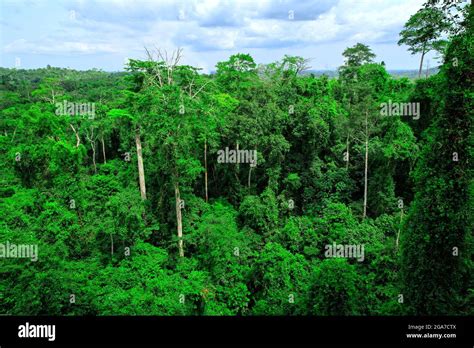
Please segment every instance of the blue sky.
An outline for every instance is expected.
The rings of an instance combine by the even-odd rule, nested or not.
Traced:
[[[0,67],[15,67],[16,61],[23,68],[35,68],[49,65],[79,69],[97,68],[108,71],[122,70],[127,58],[145,58],[144,47],[157,47],[171,51],[179,47],[184,48],[182,63],[201,67],[205,73],[213,70],[216,63],[238,52],[251,54],[257,63],[267,63],[281,59],[285,54],[296,55],[311,59],[312,69],[335,69],[343,63],[342,53],[345,48],[359,42],[368,44],[377,55],[376,61],[384,61],[389,69],[418,69],[419,57],[410,55],[406,48],[397,46],[398,34],[409,17],[420,8],[424,0],[244,0],[184,0],[180,1],[146,0],[0,0]],[[437,65],[432,53],[427,60],[431,66]]]

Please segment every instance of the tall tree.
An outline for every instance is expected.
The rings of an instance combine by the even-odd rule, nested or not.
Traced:
[[[196,158],[196,154],[193,150],[193,138],[199,125],[198,119],[203,117],[202,106],[198,97],[204,90],[208,82],[198,76],[198,69],[184,65],[179,65],[183,50],[179,49],[168,56],[167,52],[157,49],[153,51],[147,50],[147,61],[130,60],[130,67],[134,70],[136,83],[141,86],[140,94],[136,100],[136,107],[140,114],[145,115],[141,125],[150,136],[150,146],[156,149],[160,158],[159,165],[163,172],[168,174],[174,194],[179,255],[184,257],[182,208],[186,205],[182,197],[184,192],[189,191],[189,186],[202,170],[200,159],[202,155]]]
[[[342,79],[347,80],[354,79],[357,75],[356,71],[358,67],[363,66],[361,65],[372,63],[375,56],[370,47],[362,43],[358,43],[351,47],[346,48],[342,54],[345,59],[344,65],[339,68],[339,73]]]
[[[368,206],[369,188],[369,164],[370,138],[377,133],[379,120],[375,107],[378,98],[387,78],[387,74],[383,66],[379,64],[371,63],[375,55],[368,46],[358,43],[358,44],[345,50],[343,54],[346,59],[345,64],[339,68],[341,84],[345,97],[344,103],[348,113],[348,118],[345,123],[346,139],[346,159],[348,163],[349,157],[349,143],[350,139],[354,139],[363,144],[363,178],[363,194],[362,217],[366,219]]]
[[[434,7],[426,7],[421,9],[415,14],[411,16],[400,33],[401,38],[398,42],[399,45],[405,44],[409,47],[409,51],[413,54],[421,53],[419,70],[418,74],[418,78],[420,78],[422,72],[424,56],[433,49],[440,49],[442,41],[440,38],[442,33],[449,27],[444,14],[441,10]]]

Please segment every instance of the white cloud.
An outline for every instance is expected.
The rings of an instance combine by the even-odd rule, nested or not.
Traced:
[[[4,48],[4,52],[9,53],[19,53],[23,54],[27,53],[40,54],[59,54],[57,53],[76,55],[82,55],[102,53],[116,53],[120,51],[111,44],[103,43],[93,43],[73,41],[74,42],[69,41],[45,40],[40,43],[29,42],[25,39],[19,39],[7,44]]]
[[[83,55],[106,54],[134,57],[145,47],[156,46],[171,50],[179,46],[185,48],[189,58],[188,64],[202,60],[195,55],[214,52],[214,57],[223,56],[217,52],[243,51],[251,53],[256,50],[267,53],[268,59],[278,59],[274,52],[283,50],[290,54],[297,51],[317,50],[322,45],[350,46],[359,41],[374,46],[382,43],[396,47],[399,32],[408,18],[420,8],[424,0],[315,0],[311,1],[291,0],[136,0],[84,0],[48,2],[36,1],[27,3],[9,3],[6,10],[15,16],[2,15],[1,20],[9,25],[0,24],[9,33],[4,35],[1,45],[4,53],[13,54]],[[294,19],[287,18],[290,10],[294,12]],[[69,11],[75,11],[75,19],[70,18]],[[332,62],[333,58],[327,58],[326,64]],[[19,30],[8,29],[16,26]]]

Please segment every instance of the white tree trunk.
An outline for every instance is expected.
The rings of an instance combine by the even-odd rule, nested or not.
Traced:
[[[368,132],[368,113],[366,110],[365,127],[365,165],[364,186],[364,199],[363,214],[363,218],[367,217],[366,216],[367,210],[367,197],[368,169],[368,141],[369,137]]]
[[[182,235],[182,223],[181,204],[180,193],[178,184],[176,181],[175,186],[175,194],[176,208],[177,226],[178,244],[179,252],[179,256],[182,257],[184,256],[183,244]]]
[[[94,170],[95,174],[97,172],[96,159],[96,158],[95,141],[92,140],[90,141],[93,154],[93,162]]]
[[[140,192],[142,200],[146,200],[147,199],[146,192],[145,179],[144,168],[143,163],[142,148],[140,137],[140,128],[138,128],[136,132],[135,139],[136,143],[137,155],[138,168],[139,180]]]
[[[346,170],[348,170],[349,164],[349,157],[350,159],[349,154],[349,135],[347,135],[346,142],[346,153],[347,159],[346,166]]]
[[[102,148],[104,163],[108,163],[106,161],[106,157],[105,146],[103,134],[102,134],[101,138]]]
[[[76,130],[72,124],[70,124],[70,126],[72,129],[76,137],[76,147],[77,149],[80,144],[80,138]]]
[[[403,218],[403,209],[401,209],[400,216],[400,222],[398,231],[396,241],[396,247],[398,250],[399,243],[399,239],[401,230],[401,226]]]
[[[86,129],[86,137],[88,141],[89,139],[90,144],[93,154],[92,158],[93,160],[94,171],[95,173],[97,172],[96,159],[95,139],[94,136],[94,129],[92,126],[90,135],[89,133]]]
[[[205,140],[204,149],[204,153],[205,171],[205,198],[206,204],[208,201],[208,176],[207,157],[207,139]]]

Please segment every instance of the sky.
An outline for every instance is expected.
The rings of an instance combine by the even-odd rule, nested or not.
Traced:
[[[156,47],[171,52],[179,47],[183,49],[182,63],[202,68],[207,73],[214,70],[217,62],[226,60],[234,53],[249,53],[257,63],[270,63],[281,59],[286,54],[311,58],[310,66],[316,70],[332,70],[343,64],[342,52],[346,48],[359,42],[369,45],[377,56],[376,62],[384,61],[388,70],[405,69],[417,69],[420,57],[409,53],[406,46],[398,46],[399,34],[408,18],[420,8],[424,0],[205,0],[184,0],[178,1],[155,0],[0,0],[0,67],[37,68],[48,65],[83,70],[95,68],[107,71],[121,71],[128,58],[145,59],[145,47],[152,49]],[[435,54],[430,54],[425,61],[432,67],[436,65]]]

